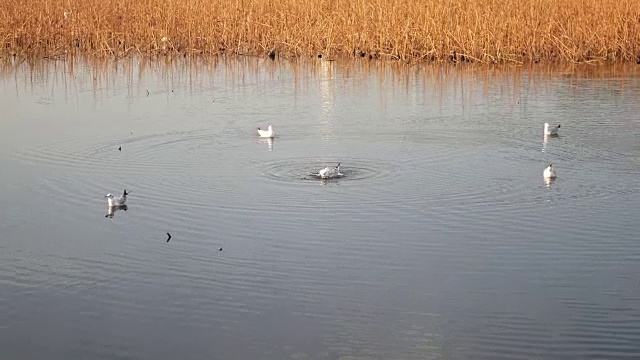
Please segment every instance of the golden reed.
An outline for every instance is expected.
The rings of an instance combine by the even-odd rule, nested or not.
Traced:
[[[138,54],[146,56],[200,54],[204,55],[236,54],[293,57],[321,55],[334,58],[347,56],[397,60],[407,62],[438,61],[464,61],[488,63],[581,62],[640,62],[640,0],[74,0],[2,0],[0,4],[0,54],[26,57],[41,56],[64,56],[76,53],[122,57]]]

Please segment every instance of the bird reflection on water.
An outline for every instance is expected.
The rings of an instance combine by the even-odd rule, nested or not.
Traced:
[[[116,212],[120,210],[126,211],[128,210],[128,206],[126,205],[117,205],[115,206],[108,206],[108,211],[105,217],[112,218],[114,217],[115,213]]]
[[[259,138],[259,142],[262,143],[267,143],[269,152],[270,151],[274,150],[273,149],[274,138],[268,137],[270,138]]]

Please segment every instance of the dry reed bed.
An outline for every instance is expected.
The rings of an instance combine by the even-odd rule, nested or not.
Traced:
[[[270,53],[290,57],[322,54],[326,57],[358,56],[415,62],[426,61],[468,61],[492,63],[559,62],[640,62],[640,0],[368,0],[65,0],[5,0],[0,3],[0,54],[23,56],[65,56],[76,52],[121,57],[134,54],[152,55],[229,54],[266,55]]]

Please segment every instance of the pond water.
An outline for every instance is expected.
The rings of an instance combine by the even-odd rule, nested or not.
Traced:
[[[613,359],[640,358],[640,72],[634,68],[497,68],[438,66],[402,66],[371,62],[274,62],[248,57],[238,60],[154,62],[137,59],[122,61],[52,61],[3,65],[0,81],[0,309],[0,358],[15,359],[528,359],[537,358]],[[340,162],[344,178],[326,181],[314,179],[309,174]],[[105,193],[119,194],[128,189],[127,211],[108,211]],[[561,124],[560,137],[544,138],[543,123]],[[275,140],[258,139],[256,128],[273,124]],[[557,170],[557,180],[546,183],[541,174],[551,162]]]

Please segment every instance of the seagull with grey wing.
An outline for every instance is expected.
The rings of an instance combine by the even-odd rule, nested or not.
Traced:
[[[126,205],[125,204],[128,196],[130,192],[129,192],[125,189],[122,196],[115,197],[110,193],[104,196],[108,199],[108,206],[110,207]]]
[[[316,173],[312,174],[314,176],[321,179],[329,179],[338,178],[343,176],[345,175],[340,172],[340,163],[339,163],[334,167],[326,167],[322,169]]]
[[[560,129],[561,125],[559,124],[556,126],[550,126],[549,123],[545,123],[544,126],[544,135],[547,136],[558,136],[558,130]]]

